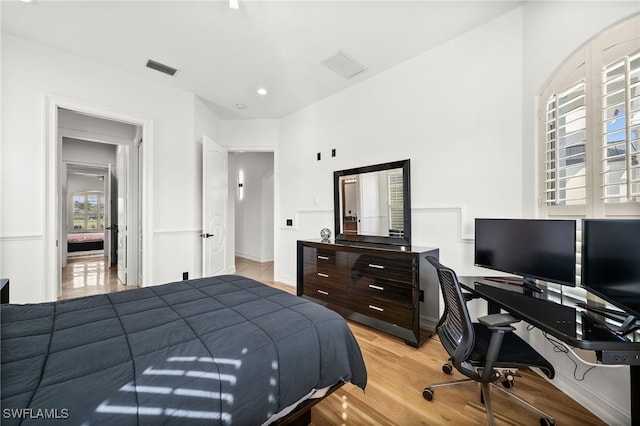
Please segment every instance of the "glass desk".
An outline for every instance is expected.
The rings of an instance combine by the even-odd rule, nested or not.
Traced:
[[[488,301],[488,313],[498,313],[501,309],[574,347],[595,351],[599,361],[604,364],[619,364],[630,365],[630,377],[631,413],[632,425],[640,425],[640,341],[635,341],[637,333],[619,334],[615,331],[617,323],[622,323],[625,319],[611,320],[616,317],[602,310],[602,306],[598,304],[583,304],[577,301],[575,297],[564,295],[553,288],[548,288],[543,284],[538,285],[543,292],[538,293],[524,288],[520,285],[496,282],[482,277],[458,277],[462,287],[473,295]],[[586,299],[591,300],[591,294]]]

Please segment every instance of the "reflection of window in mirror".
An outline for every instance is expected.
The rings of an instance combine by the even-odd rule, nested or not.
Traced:
[[[72,222],[71,232],[101,231],[104,230],[104,222],[105,200],[103,191],[82,191],[78,192],[74,192],[71,197],[73,213],[70,218]]]
[[[342,212],[343,224],[342,228],[344,234],[350,234],[354,235],[358,233],[358,182],[357,177],[351,176],[345,176],[342,181],[342,193],[344,194],[343,201]]]
[[[389,232],[390,236],[399,237],[403,235],[404,228],[403,203],[403,178],[401,170],[394,170],[388,174],[388,184]]]

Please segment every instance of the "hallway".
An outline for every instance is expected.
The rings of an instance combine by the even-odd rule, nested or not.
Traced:
[[[120,284],[117,275],[117,267],[109,268],[107,257],[100,255],[90,255],[88,256],[70,257],[66,267],[62,268],[62,291],[58,300],[62,300],[92,295],[109,293],[114,292],[138,288],[137,286],[129,286]]]

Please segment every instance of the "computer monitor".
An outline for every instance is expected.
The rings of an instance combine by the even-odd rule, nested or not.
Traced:
[[[581,282],[583,287],[626,312],[629,316],[636,317],[632,321],[640,318],[640,219],[583,219],[582,226]]]
[[[477,266],[520,276],[524,285],[536,291],[540,291],[536,284],[537,279],[569,286],[575,286],[576,270],[576,220],[536,219],[508,219],[476,218],[475,223],[475,265]]]

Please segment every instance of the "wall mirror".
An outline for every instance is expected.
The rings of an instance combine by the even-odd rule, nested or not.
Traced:
[[[356,241],[411,246],[410,165],[410,159],[338,171],[334,171],[334,211],[336,240]]]

